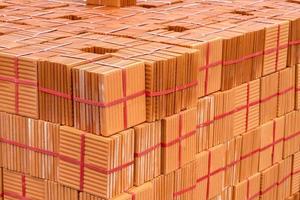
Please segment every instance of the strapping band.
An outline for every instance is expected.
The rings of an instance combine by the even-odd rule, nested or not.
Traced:
[[[18,194],[18,193],[11,191],[4,190],[4,191],[1,195],[2,197],[7,196],[17,199],[22,200],[30,200],[30,198],[26,197],[26,178],[25,174],[21,174],[21,180],[22,194]]]
[[[126,191],[124,192],[130,195],[131,195],[131,200],[136,200],[136,194],[134,192],[128,191]]]
[[[277,43],[276,58],[275,67],[275,71],[277,71],[278,67],[279,56],[279,52],[280,38],[280,25],[278,25],[277,36]]]
[[[179,141],[179,145],[178,160],[178,166],[181,167],[182,159],[182,147],[181,140]],[[182,130],[183,132],[182,123],[182,115],[179,115],[179,138],[183,137],[182,136]]]
[[[209,68],[206,68],[205,70],[205,74],[204,89],[204,94],[207,95],[208,89],[208,72]],[[209,63],[210,51],[210,43],[207,43],[206,59],[206,67]]]
[[[247,89],[246,102],[246,121],[245,130],[247,133],[248,129],[249,114],[249,112],[250,104],[249,106],[250,98],[250,85],[248,81],[247,85]]]
[[[213,118],[215,119],[209,120],[207,121],[197,125],[197,128],[203,128],[210,125],[211,124],[216,121],[224,118],[242,110],[247,109],[248,106],[250,110],[250,107],[255,106],[259,104],[264,103],[278,96],[280,96],[292,91],[294,91],[295,87],[291,86],[293,87],[288,88],[284,90],[273,94],[269,96],[259,100],[252,102],[248,102],[250,103],[233,109],[224,113],[218,115]]]
[[[193,82],[185,84],[186,85],[177,86],[174,88],[164,90],[155,92],[150,91],[146,91],[146,96],[149,97],[154,97],[166,95],[176,92],[184,90],[189,88],[194,87],[198,85],[198,81],[193,81]]]
[[[118,104],[123,103],[126,101],[131,100],[140,96],[143,96],[145,93],[144,89],[143,91],[138,92],[116,100],[109,102],[101,102],[93,100],[85,99],[79,97],[75,97],[72,99],[77,102],[86,104],[94,106],[106,108],[104,107],[110,107]]]
[[[209,172],[208,174],[201,177],[197,179],[195,184],[187,188],[195,188],[197,184],[201,183],[202,182],[207,179],[208,182],[209,180],[209,178],[228,169],[229,168],[233,167],[239,163],[240,162],[266,149],[271,147],[271,146],[283,141],[289,140],[297,136],[300,136],[300,131],[299,131],[287,137],[284,137],[277,140],[274,143],[267,145],[264,147],[253,150],[253,151],[242,156],[238,159],[230,163],[223,167],[221,167],[212,172]],[[185,193],[186,189],[184,189],[175,193],[178,194],[175,196],[181,195]],[[261,194],[259,193],[249,198],[251,199],[248,200],[254,199]],[[300,173],[300,170],[293,173],[291,174],[295,174]],[[283,181],[279,181],[280,184]],[[211,165],[209,162],[208,165]],[[207,191],[206,194],[207,196]],[[206,189],[208,189],[207,187]]]
[[[22,179],[22,197],[26,197],[26,178],[25,174],[23,174],[21,175]]]
[[[83,191],[84,183],[84,175],[85,159],[85,135],[83,132],[80,137],[80,181],[79,185],[80,191]]]
[[[208,169],[207,180],[206,195],[206,200],[209,200],[210,184],[211,168],[211,159],[212,161],[211,156],[211,151],[209,151],[208,154]]]
[[[274,155],[275,151],[274,153],[275,148],[275,144],[276,134],[276,122],[274,119],[273,123],[272,138],[274,146],[273,144],[272,147],[272,155],[271,153],[272,159],[272,165],[274,162]]]
[[[126,70],[122,69],[122,81],[123,97],[124,99],[127,95],[127,81]],[[124,101],[123,104],[123,113],[124,123],[123,121],[124,125],[124,127],[126,130],[128,125],[127,118],[128,113],[127,110],[127,101]]]
[[[18,114],[19,114],[19,85],[17,82],[15,85],[15,113]],[[19,60],[17,56],[14,60],[15,76],[15,80],[19,80]]]
[[[148,148],[149,149],[145,149],[144,151],[134,153],[134,156],[137,158],[141,157],[157,149],[161,147],[162,144],[160,143],[158,144],[157,144]]]

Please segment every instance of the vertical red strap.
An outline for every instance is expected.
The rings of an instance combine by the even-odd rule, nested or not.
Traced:
[[[19,81],[18,83],[19,77],[19,61],[18,57],[15,57],[14,61],[15,75],[15,81],[16,79],[15,86],[15,111],[17,115],[19,112]]]
[[[250,105],[249,107],[250,101],[250,85],[248,81],[247,86],[247,94],[246,99],[247,97],[246,102],[246,106],[247,104],[246,109],[246,125],[245,125],[246,127],[245,128],[247,133],[248,129],[249,114],[249,109]]]
[[[210,49],[210,43],[207,43],[206,56],[205,74],[204,91],[205,95],[207,95],[208,91],[207,92],[208,88],[208,73],[209,67],[206,67],[209,65]]]
[[[274,162],[274,154],[275,146],[276,132],[276,122],[274,119],[273,124],[273,134],[272,138],[273,136],[272,149],[272,155],[271,153],[272,157],[272,165]]]
[[[207,183],[206,198],[206,200],[209,200],[209,193],[210,189],[209,191],[210,186],[210,182],[211,170],[211,153],[209,150],[208,161],[208,168]]]
[[[81,134],[80,143],[80,186],[79,184],[80,188],[80,191],[83,191],[84,183],[84,168],[85,162],[84,164],[85,158],[85,134],[83,134],[85,133]]]
[[[277,36],[277,45],[276,56],[275,71],[277,71],[278,67],[279,53],[280,38],[280,25],[278,25]]]
[[[131,195],[131,199],[134,200],[136,200],[136,194],[133,192],[127,191],[125,192]]]
[[[122,69],[122,78],[123,94],[124,99],[127,95],[126,91],[127,89],[127,81],[126,70],[124,69]],[[127,101],[124,101],[123,106],[124,123],[124,128],[126,129],[128,124],[127,119]]]
[[[247,185],[246,198],[247,200],[250,199],[250,180],[247,180]]]
[[[182,139],[181,141],[182,134],[182,130],[183,132],[182,127],[182,115],[179,115],[179,144],[178,142],[179,146],[178,159],[178,163],[179,167],[181,167],[182,157],[182,143],[181,145]]]
[[[26,197],[26,178],[25,174],[22,174],[22,178],[21,176],[22,180],[22,197]]]

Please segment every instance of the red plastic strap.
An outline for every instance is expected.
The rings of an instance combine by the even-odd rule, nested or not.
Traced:
[[[186,134],[171,141],[167,143],[163,143],[160,145],[164,148],[175,145],[177,143],[195,134],[196,132],[196,130],[193,130],[191,131]]]
[[[288,44],[289,46],[298,45],[300,44],[300,40],[293,40],[295,41],[290,41]]]
[[[230,65],[237,64],[250,59],[260,56],[264,55],[266,53],[263,51],[258,51],[260,52],[251,53],[253,54],[246,55],[240,58],[234,60],[224,61],[223,60],[223,65],[225,66]]]
[[[251,156],[265,150],[265,149],[269,148],[275,144],[279,143],[279,142],[291,139],[295,137],[296,136],[300,135],[300,131],[286,138],[281,138],[275,141],[274,143],[267,145],[264,147],[253,150],[253,151],[242,156],[238,159],[228,164],[224,167],[220,167],[220,168],[201,177],[197,179],[195,186],[199,183],[207,179],[209,179],[209,177],[224,171],[229,168],[232,167],[240,162],[245,159],[246,159]],[[249,199],[254,199],[261,194],[259,193],[255,194]],[[176,196],[183,194],[186,189],[183,190],[176,193],[178,193],[178,195]],[[300,170],[297,171],[292,174],[295,174],[300,173]],[[194,185],[190,187],[190,188],[194,187]]]
[[[180,192],[175,192],[173,193],[173,197],[176,198],[176,197],[181,195],[187,192],[191,191],[196,188],[196,185],[193,185],[189,187],[179,191]]]
[[[134,200],[136,200],[136,194],[134,192],[126,191],[126,193],[131,195],[131,199]]]
[[[247,183],[247,188],[246,195],[246,199],[249,199],[250,195],[250,181],[248,178]]]
[[[178,155],[179,153],[178,158],[178,166],[181,167],[182,155],[182,147],[181,140],[179,140],[179,150]],[[179,138],[182,138],[182,133],[183,129],[182,125],[183,127],[182,122],[182,115],[179,115]]]
[[[21,175],[22,179],[22,197],[26,197],[26,178],[25,174],[23,174]]]
[[[19,84],[16,83],[15,86],[15,113],[18,114],[19,112]],[[15,80],[19,80],[19,61],[18,57],[15,57],[14,61],[15,75]]]
[[[55,152],[48,150],[43,149],[36,147],[34,147],[24,144],[11,140],[1,137],[0,138],[0,142],[7,144],[12,145],[25,149],[39,153],[45,154],[51,156],[57,157],[59,154]]]
[[[201,124],[199,124],[198,123],[197,128],[203,128],[210,125],[211,124],[215,121],[218,120],[222,119],[226,117],[244,109],[247,109],[247,105],[244,105],[229,111],[216,116],[215,116],[213,120],[209,120]],[[264,98],[253,102],[249,102],[249,107],[251,107],[257,105],[261,103],[264,103],[278,96],[283,95],[289,92],[294,91],[295,87],[292,86],[292,87],[286,89],[282,91],[276,93]]]
[[[247,133],[248,130],[248,126],[249,116],[249,112],[250,104],[249,106],[250,100],[250,85],[248,81],[247,85],[247,89],[246,102],[246,122],[245,129]]]
[[[207,177],[208,175],[207,180],[207,186],[206,190],[207,188],[206,193],[206,200],[209,200],[209,193],[210,189],[209,191],[210,186],[210,182],[211,170],[211,153],[209,150],[208,159],[208,173]]]
[[[204,94],[207,95],[208,85],[208,72],[209,68],[206,68],[205,71],[205,75],[204,90]],[[209,63],[210,51],[210,43],[207,43],[206,59],[206,65],[207,67]]]
[[[289,179],[293,174],[294,173],[291,173],[289,174],[283,178],[279,181],[277,182],[277,186],[279,186]]]
[[[27,197],[23,197],[23,196],[15,192],[9,191],[4,191],[3,194],[3,196],[7,196],[20,200],[31,200],[31,199]]]
[[[73,97],[74,101],[81,103],[82,103],[94,106],[101,107],[110,107],[124,102],[138,97],[141,96],[145,95],[145,91],[143,90],[141,91],[140,91],[131,95],[129,95],[125,97],[109,102],[101,102],[93,100],[85,99],[78,97]]]
[[[260,192],[255,193],[252,197],[251,197],[247,200],[251,200],[255,199],[260,196]]]
[[[279,70],[278,69],[278,64],[279,56],[279,52],[280,38],[280,25],[278,25],[277,36],[277,43],[276,56],[275,71]]]
[[[122,84],[123,88],[122,86],[123,92],[123,98],[126,98],[127,94],[126,95],[127,91],[126,93],[127,87],[127,79],[126,72],[123,68],[122,71]],[[127,113],[128,115],[127,106],[127,101],[124,101],[123,104],[124,125],[124,128],[127,129],[128,122],[127,121]]]
[[[157,144],[148,148],[149,149],[145,149],[144,151],[134,153],[134,155],[136,158],[141,157],[151,152],[152,151],[156,150],[157,148],[161,147],[162,144],[160,143],[158,144]]]
[[[40,153],[55,157],[59,157],[62,160],[73,164],[82,166],[83,163],[85,167],[103,174],[110,174],[123,169],[133,164],[134,162],[135,161],[131,161],[120,166],[112,169],[110,170],[91,164],[81,162],[82,159],[83,156],[84,158],[83,152],[80,152],[80,158],[81,160],[78,160],[62,154],[48,150],[43,149],[35,147],[34,147],[18,142],[3,138],[0,138],[0,142],[7,144],[12,145],[25,149],[39,153]],[[83,143],[81,143],[81,148],[84,148]]]
[[[218,67],[216,66],[221,65],[224,63],[222,61],[218,61],[216,62],[215,62],[208,64],[205,66],[199,68],[199,70],[200,72],[211,68]]]
[[[37,83],[33,81],[27,80],[21,80],[17,79],[14,77],[12,78],[8,77],[0,76],[0,81],[4,81],[9,82],[16,84],[28,85],[29,86],[37,87]]]
[[[185,85],[175,87],[175,88],[168,89],[161,91],[154,92],[150,91],[146,91],[146,96],[149,97],[153,97],[165,95],[180,91],[186,89],[190,88],[191,87],[197,86],[198,82],[199,81],[193,81],[193,82],[185,84]]]
[[[296,41],[291,41],[286,44],[280,45],[276,46],[278,47],[268,49],[266,50],[260,51],[244,56],[241,58],[233,60],[225,61],[218,61],[199,68],[199,71],[203,71],[209,68],[211,68],[215,67],[219,65],[224,65],[224,66],[228,65],[235,64],[260,56],[267,55],[275,52],[278,50],[284,49],[288,47],[289,46],[298,45],[300,44],[300,40],[294,40]]]
[[[274,162],[274,154],[275,146],[276,132],[276,122],[274,119],[273,124],[272,137],[273,139],[272,152],[271,156],[272,154],[272,165]]]
[[[273,189],[273,188],[277,186],[277,182],[273,184],[268,187],[264,190],[260,191],[260,195],[262,195],[268,192]]]
[[[270,54],[278,51],[282,49],[288,48],[289,44],[289,43],[285,44],[276,46],[278,47],[268,49],[263,51],[256,52],[242,57],[234,60],[224,61],[223,64],[224,66],[228,65],[237,64],[242,62],[256,57]]]
[[[91,163],[84,163],[84,167],[88,168],[89,169],[99,173],[108,175],[114,173],[130,166],[134,164],[134,160],[119,166],[115,168],[113,168],[109,170],[103,167],[98,166]],[[59,156],[61,160],[65,161],[66,162],[71,163],[75,165],[80,165],[81,163],[81,162],[74,158],[60,154]]]
[[[80,191],[83,191],[84,183],[84,175],[85,159],[85,134],[83,134],[85,133],[81,134],[80,139],[80,181],[79,188],[80,186]]]
[[[39,86],[39,91],[49,94],[59,97],[60,97],[71,100],[72,98],[72,96],[68,94],[64,93],[54,90],[48,88],[44,88]]]
[[[296,175],[296,174],[300,173],[300,169],[294,172],[292,172],[292,175]]]
[[[287,141],[291,139],[300,135],[300,131],[297,132],[293,134],[283,138],[284,141]]]

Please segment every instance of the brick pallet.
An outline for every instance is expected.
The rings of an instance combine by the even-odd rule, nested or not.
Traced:
[[[234,200],[296,200],[300,197],[300,2],[295,0],[248,0],[226,1],[200,0],[144,0],[133,1],[105,0],[78,1],[8,0],[0,3],[0,144],[1,151],[0,168],[0,199],[21,200]]]

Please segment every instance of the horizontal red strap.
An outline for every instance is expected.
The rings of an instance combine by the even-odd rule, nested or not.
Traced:
[[[297,132],[293,134],[283,138],[284,141],[287,141],[291,139],[300,135],[300,131]]]
[[[3,138],[0,138],[0,142],[11,145],[39,153],[40,153],[56,157],[58,157],[62,160],[76,165],[81,165],[81,162],[78,160],[74,158],[48,150],[43,149],[36,147],[34,147],[18,142]],[[108,170],[104,168],[92,164],[86,163],[84,163],[84,166],[88,168],[96,171],[102,173],[106,174],[110,174],[116,172],[133,164],[135,162],[133,161],[126,163],[118,167]]]
[[[202,67],[199,67],[199,71],[203,71],[207,69],[215,67],[221,64],[225,66],[228,65],[241,63],[242,62],[256,57],[266,55],[277,52],[278,50],[282,50],[283,49],[288,48],[288,46],[296,45],[300,44],[300,40],[298,40],[289,42],[286,44],[278,45],[280,46],[272,48],[266,50],[260,51],[247,55],[244,56],[240,58],[226,61],[218,61]]]
[[[59,97],[60,97],[71,100],[72,98],[72,96],[68,94],[57,91],[52,89],[41,87],[39,87],[39,91],[49,94]]]
[[[149,97],[153,97],[165,95],[180,91],[186,89],[190,88],[191,87],[197,86],[198,85],[198,81],[193,81],[193,82],[185,84],[185,85],[175,87],[175,88],[168,89],[160,91],[154,92],[150,91],[146,91],[146,96]]]
[[[268,187],[264,190],[260,191],[260,195],[262,195],[268,192],[273,189],[273,188],[277,186],[277,182],[273,184]]]
[[[145,91],[143,90],[138,92],[137,92],[131,95],[126,96],[116,100],[109,102],[101,102],[93,100],[85,99],[78,97],[74,97],[74,101],[81,103],[82,103],[99,107],[110,107],[118,104],[123,103],[127,101],[138,97],[141,96],[145,95]]]
[[[281,138],[277,140],[272,143],[261,148],[260,147],[260,152],[267,150],[269,148],[273,147],[273,146],[278,144],[279,143],[284,141],[284,138]]]
[[[260,192],[258,192],[256,193],[247,200],[251,200],[255,199],[260,196]]]
[[[289,43],[285,44],[284,44],[277,47],[271,48],[266,50],[260,51],[247,55],[244,56],[240,58],[232,60],[226,61],[223,62],[223,66],[224,65],[227,66],[225,65],[237,64],[242,62],[259,56],[266,55],[277,52],[278,50],[282,50],[283,49],[288,48],[289,44]]]
[[[157,144],[148,148],[143,151],[134,153],[134,155],[136,158],[141,157],[151,152],[152,151],[153,151],[158,148],[161,147],[162,144],[160,143],[158,144]]]
[[[291,46],[295,45],[299,45],[300,44],[300,40],[293,40],[295,41],[290,41],[289,44]]]
[[[193,185],[189,187],[182,190],[178,192],[174,192],[173,195],[173,197],[176,197],[181,195],[194,189],[195,189],[196,185]]]
[[[294,173],[289,173],[288,175],[284,177],[279,181],[277,182],[277,186],[279,186],[289,179],[293,174]]]
[[[293,172],[292,171],[292,175],[298,175],[296,174],[300,173],[300,169],[298,170],[297,170]]]
[[[97,172],[108,175],[114,173],[123,169],[129,167],[129,166],[134,164],[134,161],[129,161],[131,162],[128,162],[115,168],[109,170],[105,168],[89,163],[84,163],[84,167],[85,167],[96,172]],[[60,159],[66,162],[71,163],[77,165],[81,165],[81,162],[78,160],[74,158],[72,158],[68,156],[60,154]]]
[[[23,196],[15,192],[9,191],[4,191],[3,194],[4,196],[8,196],[19,200],[31,200],[31,199],[27,197],[23,197]]]
[[[215,175],[226,170],[231,167],[232,167],[243,160],[248,158],[249,157],[253,156],[253,155],[265,150],[265,149],[269,148],[274,145],[278,144],[278,143],[286,140],[284,138],[280,138],[272,143],[261,148],[256,149],[251,152],[246,154],[242,156],[238,159],[228,164],[224,167],[221,167],[208,174],[201,177],[196,180],[196,184],[197,184],[207,179],[211,176]],[[293,137],[288,137],[288,139],[290,139],[294,137],[298,135],[300,135],[300,131],[292,135]],[[285,177],[277,183],[275,184],[282,184],[282,182],[284,182],[287,177]],[[176,193],[178,193],[178,195],[176,196],[183,194],[186,189],[183,190]],[[300,173],[300,170],[297,170],[299,171],[293,173],[290,175]],[[250,199],[254,199],[255,196],[257,196],[257,193],[256,195],[251,197]],[[192,188],[196,186],[197,185],[194,185],[190,187],[188,188]],[[258,197],[260,194],[261,193],[258,193]]]
[[[255,57],[262,56],[264,53],[264,51],[260,51],[258,52],[244,56],[240,58],[234,60],[224,61],[223,64],[224,66],[234,64],[240,63],[247,60]]]
[[[197,125],[197,128],[203,128],[210,125],[211,124],[215,121],[218,120],[222,119],[235,113],[245,109],[248,107],[251,107],[257,105],[261,103],[264,103],[278,96],[283,95],[294,90],[295,88],[296,87],[291,87],[286,89],[271,95],[262,99],[251,102],[247,105],[243,105],[233,109],[227,112],[221,114],[214,117],[214,119],[210,120],[207,121]]]
[[[196,130],[193,130],[189,132],[184,135],[181,136],[167,143],[163,143],[160,145],[164,148],[174,145],[182,140],[183,140],[195,134],[196,132]]]
[[[37,85],[37,83],[33,81],[29,80],[23,80],[13,77],[0,76],[0,81],[4,81],[9,82],[16,84],[21,84],[23,85],[36,87]]]
[[[35,147],[34,147],[27,145],[11,140],[1,137],[0,140],[0,142],[7,144],[12,145],[25,149],[39,153],[45,154],[51,156],[57,157],[59,154],[59,153],[51,151],[52,150],[46,150],[41,148]]]
[[[217,66],[221,65],[224,63],[221,61],[216,61],[218,62],[214,62],[202,67],[199,67],[199,71],[202,72],[200,71],[204,71],[208,69],[213,68]]]

